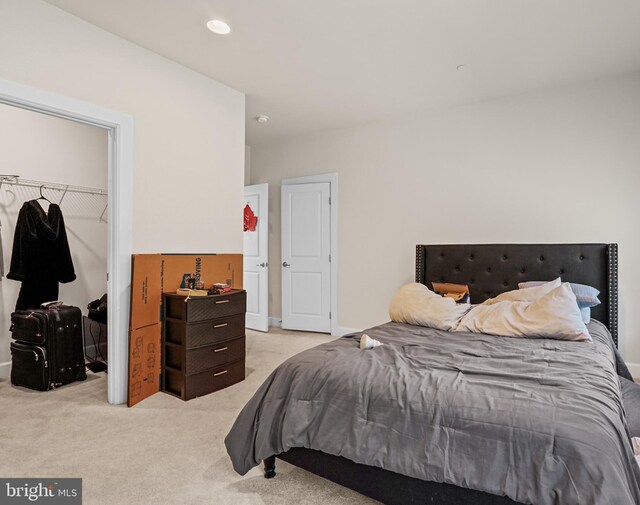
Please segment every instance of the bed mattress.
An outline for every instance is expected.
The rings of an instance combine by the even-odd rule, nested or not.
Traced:
[[[509,338],[467,333],[453,333],[399,323],[388,323],[365,331],[369,335],[385,344],[370,350],[359,350],[357,333],[295,355],[275,370],[241,412],[225,441],[234,469],[242,475],[268,457],[298,447],[313,449],[423,480],[446,483],[508,497],[520,503],[577,505],[592,504],[630,505],[640,503],[640,470],[634,458],[622,406],[612,340],[607,329],[595,320],[588,326],[593,342],[570,342],[546,339]]]

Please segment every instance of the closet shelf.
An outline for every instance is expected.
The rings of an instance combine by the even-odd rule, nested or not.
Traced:
[[[16,175],[0,175],[0,189],[5,184],[29,187],[39,187],[37,188],[56,190],[66,192],[82,193],[107,196],[108,194],[107,190],[99,188],[88,187],[40,181],[23,179]]]
[[[104,189],[98,188],[41,181],[24,179],[17,175],[0,174],[0,190],[5,185],[40,188],[40,196],[43,196],[43,190],[52,190],[62,192],[60,199],[56,203],[60,206],[68,193],[79,193],[100,196],[108,196],[108,191]],[[106,222],[104,217],[108,207],[108,202],[105,202],[104,208],[97,220]]]

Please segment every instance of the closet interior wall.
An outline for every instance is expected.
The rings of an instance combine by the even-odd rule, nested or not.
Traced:
[[[108,139],[106,130],[99,128],[14,107],[0,104],[0,174],[14,174],[26,179],[107,189],[108,165]],[[106,196],[67,192],[61,205],[77,279],[70,284],[60,284],[60,297],[66,304],[79,306],[86,316],[86,304],[105,293],[107,286],[107,223],[99,219],[107,202]],[[0,189],[0,230],[5,271],[5,276],[9,269],[16,220],[22,204],[39,196],[39,189],[14,185],[3,185]],[[10,370],[10,314],[14,310],[21,283],[3,277],[0,281],[0,378],[8,378]],[[44,189],[44,195],[54,203],[60,202],[62,191]]]

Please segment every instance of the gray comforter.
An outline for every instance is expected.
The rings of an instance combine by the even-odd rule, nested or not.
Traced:
[[[631,505],[640,503],[640,470],[634,459],[623,412],[611,338],[606,328],[595,320],[588,326],[594,342],[571,342],[542,339],[508,338],[466,333],[452,333],[392,322],[365,331],[386,345],[369,350],[358,350],[359,335],[345,337],[298,354],[276,369],[244,408],[224,441],[235,470],[242,475],[268,457],[295,447],[311,448],[420,479],[448,483],[499,495],[527,504]]]

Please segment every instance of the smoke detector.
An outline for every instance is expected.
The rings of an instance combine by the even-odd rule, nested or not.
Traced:
[[[262,114],[260,114],[254,118],[258,123],[263,124],[267,123],[269,120],[269,116]]]

